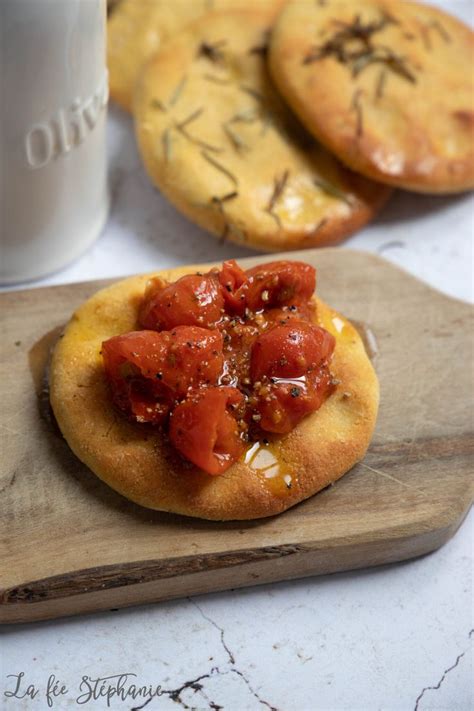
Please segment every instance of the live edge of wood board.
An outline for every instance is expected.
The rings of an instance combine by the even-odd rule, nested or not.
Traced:
[[[5,293],[0,298],[4,324],[4,356],[0,368],[3,471],[1,475],[2,511],[0,621],[12,623],[39,620],[281,580],[372,566],[412,558],[435,550],[453,535],[468,511],[473,499],[472,456],[473,452],[471,376],[473,307],[442,295],[377,256],[347,250],[321,249],[281,255],[310,262],[318,268],[318,292],[324,300],[352,319],[369,325],[377,341],[376,369],[381,382],[381,404],[376,432],[365,459],[333,486],[277,517],[249,522],[216,523],[149,511],[134,505],[109,489],[75,458],[58,432],[41,416],[38,396],[49,343],[77,306],[106,282],[94,282]],[[249,265],[269,257],[241,261]]]

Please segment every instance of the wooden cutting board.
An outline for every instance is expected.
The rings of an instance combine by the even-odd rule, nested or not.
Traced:
[[[291,254],[317,266],[320,296],[352,319],[368,325],[378,345],[375,363],[381,383],[381,403],[377,429],[365,460],[333,486],[277,517],[251,522],[216,523],[145,510],[114,493],[74,457],[52,422],[42,415],[45,403],[36,397],[50,344],[75,307],[107,282],[94,282],[1,294],[4,357],[0,369],[2,452],[0,488],[2,499],[0,622],[18,622],[44,619],[274,581],[376,565],[410,558],[437,549],[455,533],[473,500],[472,365],[473,308],[442,295],[378,257],[346,250],[326,249]],[[267,257],[242,262],[268,261]]]

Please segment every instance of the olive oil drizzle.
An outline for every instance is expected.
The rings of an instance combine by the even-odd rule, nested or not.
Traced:
[[[289,495],[296,481],[294,473],[282,457],[278,441],[271,442],[267,439],[262,439],[251,444],[243,455],[242,460],[258,477],[266,489],[279,498],[283,498]]]

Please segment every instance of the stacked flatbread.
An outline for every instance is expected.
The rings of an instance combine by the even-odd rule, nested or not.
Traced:
[[[151,180],[185,216],[222,238],[267,251],[326,245],[342,240],[372,219],[390,194],[391,186],[424,192],[443,193],[464,191],[474,186],[473,32],[456,19],[428,6],[395,0],[221,0],[173,0],[122,0],[109,19],[109,64],[112,97],[125,108],[133,110],[140,153]]]

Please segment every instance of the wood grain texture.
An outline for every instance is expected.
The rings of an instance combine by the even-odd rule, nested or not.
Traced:
[[[1,407],[0,417],[2,462],[0,485],[2,504],[0,622],[21,622],[124,606],[235,587],[363,567],[411,558],[438,548],[455,533],[473,501],[472,343],[473,308],[438,293],[378,257],[346,250],[327,249],[293,253],[291,257],[305,259],[318,267],[320,297],[349,317],[370,325],[379,346],[375,364],[381,383],[381,403],[377,429],[366,459],[336,484],[278,517],[248,522],[215,523],[141,509],[108,488],[74,457],[52,422],[39,414],[45,400],[37,397],[48,344],[75,307],[107,282],[96,282],[9,293],[0,296],[2,318]],[[268,258],[244,260],[250,265]]]

